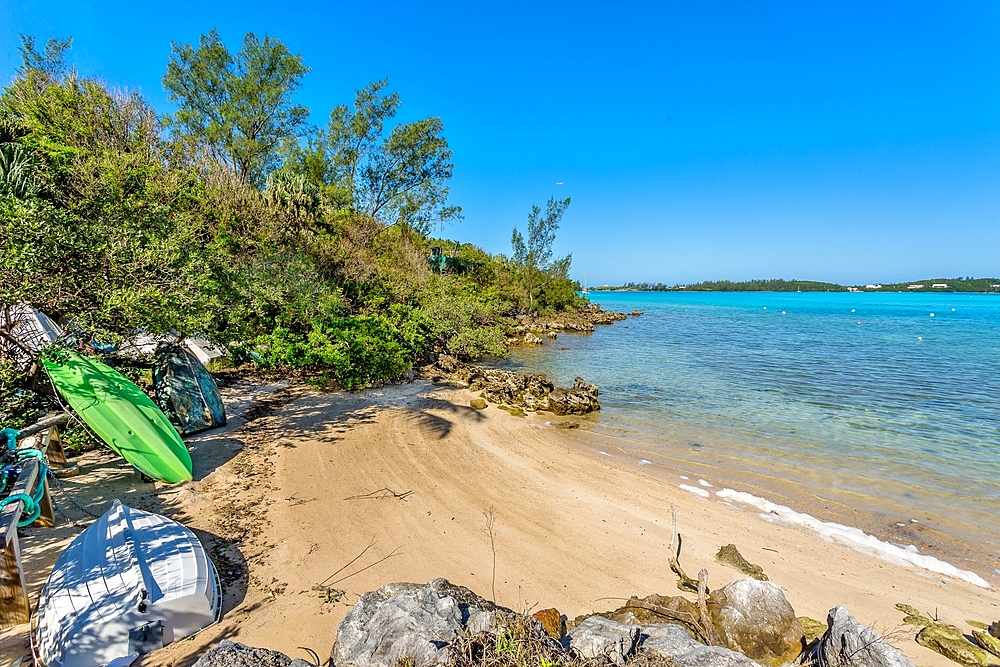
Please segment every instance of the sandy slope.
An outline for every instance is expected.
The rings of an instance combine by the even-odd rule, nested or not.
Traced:
[[[301,389],[284,394],[270,416],[258,416],[195,443],[196,481],[182,488],[151,490],[147,503],[194,526],[229,576],[227,615],[220,626],[143,659],[142,665],[186,665],[222,636],[306,658],[304,646],[327,658],[338,623],[359,594],[393,580],[423,582],[442,576],[492,598],[494,554],[486,528],[490,507],[495,518],[496,600],[515,609],[556,607],[571,618],[588,610],[613,608],[630,595],[678,593],[665,556],[670,539],[670,503],[676,503],[684,546],[681,561],[690,575],[707,566],[712,587],[743,576],[712,559],[719,546],[732,542],[784,589],[797,613],[824,620],[828,608],[843,603],[861,620],[885,632],[898,627],[901,616],[892,605],[903,601],[965,628],[965,619],[992,621],[1000,618],[998,594],[865,556],[806,532],[767,523],[753,511],[695,497],[618,451],[607,457],[582,447],[577,432],[545,426],[546,416],[514,417],[492,406],[481,412],[467,406],[472,395],[464,390],[420,382],[358,394],[318,394]],[[912,632],[897,643],[919,666],[954,664],[912,642]],[[385,488],[407,497],[346,499]],[[231,458],[236,441],[247,448]],[[240,537],[239,551],[226,544]],[[44,558],[36,558],[36,570],[44,568]],[[54,542],[45,552],[54,559]]]

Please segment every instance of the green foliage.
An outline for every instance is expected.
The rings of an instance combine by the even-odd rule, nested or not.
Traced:
[[[384,316],[369,315],[364,316],[313,320],[308,331],[299,334],[280,326],[270,333],[257,338],[257,353],[259,361],[265,367],[320,371],[345,389],[355,389],[392,380],[411,367],[416,351],[407,344],[419,343],[421,336],[411,328],[404,330]]]
[[[560,200],[549,198],[544,215],[538,205],[533,205],[528,217],[527,240],[515,227],[512,233],[512,254],[511,261],[522,289],[527,312],[548,311],[581,305],[580,300],[575,294],[578,287],[569,277],[569,270],[572,260],[571,255],[553,260],[553,246],[559,225],[571,199]]]
[[[443,135],[443,123],[436,117],[395,125],[386,135],[386,123],[395,116],[400,105],[398,93],[382,96],[388,80],[380,80],[356,91],[353,109],[345,105],[335,106],[331,112],[329,123],[304,150],[291,150],[290,164],[306,175],[337,205],[351,207],[388,225],[403,224],[425,235],[436,225],[461,220],[461,208],[447,204],[449,189],[446,184],[453,172],[452,153]]]
[[[117,344],[138,331],[205,335],[229,346],[239,360],[296,372],[350,389],[392,380],[436,351],[467,358],[504,354],[508,317],[531,306],[539,310],[573,307],[578,299],[567,275],[570,259],[551,260],[552,238],[568,202],[551,201],[544,218],[536,207],[530,219],[525,258],[520,266],[469,244],[425,237],[433,224],[461,217],[459,209],[446,203],[453,158],[438,117],[390,125],[401,103],[382,80],[357,91],[353,106],[335,105],[329,125],[300,143],[305,111],[291,99],[308,68],[276,39],[246,36],[241,53],[229,53],[214,30],[195,46],[175,44],[163,83],[180,108],[168,127],[138,92],[114,92],[97,80],[81,76],[65,63],[70,40],[52,40],[40,51],[31,37],[22,38],[23,65],[0,97],[0,303],[26,303],[70,324],[76,338]],[[40,379],[21,372],[0,358],[0,420],[22,422],[53,406],[32,390]],[[428,261],[433,245],[445,248],[444,272],[433,273]],[[142,384],[147,371],[109,358],[129,377]]]
[[[267,36],[261,41],[252,32],[245,35],[241,52],[231,54],[215,29],[200,37],[198,48],[188,44],[172,43],[172,55],[162,82],[170,100],[181,106],[172,121],[177,130],[206,145],[215,157],[229,166],[242,183],[262,184],[267,172],[277,163],[277,151],[282,141],[299,135],[305,127],[309,109],[290,101],[308,70],[301,55],[293,55],[279,40]]]
[[[440,349],[464,359],[486,356],[504,357],[506,353],[505,332],[502,315],[510,310],[510,303],[504,300],[495,289],[481,289],[476,286],[446,279],[438,279],[422,295],[422,310],[430,324],[430,330]]]

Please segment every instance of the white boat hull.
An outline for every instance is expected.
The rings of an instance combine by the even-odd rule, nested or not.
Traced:
[[[148,650],[148,646],[137,645],[135,634],[130,643],[130,633],[144,626],[162,624],[162,645],[193,635],[220,619],[222,602],[219,579],[211,560],[192,531],[166,517],[130,508],[116,501],[111,509],[74,539],[59,557],[40,596],[32,640],[38,662],[49,667],[103,667],[115,659]]]

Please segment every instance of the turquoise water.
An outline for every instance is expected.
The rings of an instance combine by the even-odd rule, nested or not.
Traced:
[[[840,293],[590,293],[607,310],[642,310],[644,314],[584,335],[564,334],[538,348],[518,348],[504,365],[545,372],[564,387],[579,375],[600,386],[602,410],[594,435],[674,466],[714,474],[733,487],[784,500],[821,518],[863,526],[880,536],[953,554],[989,570],[1000,567],[1000,343],[1000,295]]]

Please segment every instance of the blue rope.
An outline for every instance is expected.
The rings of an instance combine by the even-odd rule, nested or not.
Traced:
[[[16,442],[17,436],[20,432],[19,430],[11,428],[5,428],[0,431],[0,438],[5,439],[6,441],[6,446],[8,450],[13,451],[16,449]]]
[[[19,463],[23,463],[32,458],[39,460],[39,472],[37,485],[33,494],[19,493],[13,493],[0,501],[0,512],[9,504],[19,501],[23,502],[22,516],[27,513],[28,517],[18,521],[18,527],[24,527],[34,522],[40,515],[41,510],[40,503],[45,491],[45,481],[48,471],[48,467],[43,454],[40,450],[31,448],[16,451]],[[6,474],[3,474],[4,484],[6,480]]]

